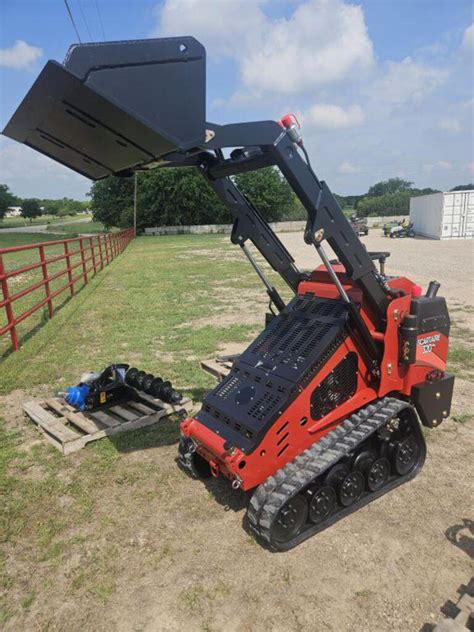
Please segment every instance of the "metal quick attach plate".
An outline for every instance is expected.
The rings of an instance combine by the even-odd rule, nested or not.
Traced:
[[[280,315],[274,318],[267,327],[238,359],[229,374],[205,399],[202,409],[195,418],[235,446],[248,453],[255,449],[273,422],[288,406],[298,393],[298,389],[305,386],[339,345],[344,337],[347,313],[345,304],[340,300],[319,299],[310,295],[295,297]]]
[[[94,180],[145,164],[171,151],[192,149],[205,141],[205,51],[201,44],[191,37],[173,38],[77,45],[70,48],[64,66],[53,61],[48,62],[3,132],[7,136],[28,145],[76,171]]]

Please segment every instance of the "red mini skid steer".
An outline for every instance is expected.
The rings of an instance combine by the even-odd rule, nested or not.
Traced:
[[[226,476],[233,488],[252,492],[248,510],[248,526],[257,538],[273,550],[287,550],[364,505],[414,477],[424,464],[426,448],[420,424],[433,428],[449,415],[454,379],[446,371],[450,322],[445,300],[437,295],[439,284],[433,280],[425,293],[408,278],[386,276],[385,263],[388,253],[368,253],[327,187],[313,172],[295,117],[286,114],[281,120],[221,125],[205,122],[205,51],[201,44],[190,37],[78,45],[71,47],[63,65],[50,60],[3,132],[95,180],[111,175],[128,176],[138,169],[196,166],[227,206],[233,218],[232,243],[240,246],[266,287],[273,311],[264,330],[236,361],[227,377],[205,398],[201,411],[182,422],[178,461],[192,476]],[[236,188],[232,175],[269,166],[278,167],[308,212],[304,241],[318,252],[323,264],[310,274],[299,272],[290,254],[252,203]],[[246,246],[249,240],[293,291],[294,297],[287,305],[269,282]],[[338,258],[330,262],[324,248],[326,241]]]

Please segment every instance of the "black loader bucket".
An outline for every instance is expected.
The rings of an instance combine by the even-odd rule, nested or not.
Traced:
[[[48,62],[2,133],[33,148],[78,172],[94,180],[113,174],[126,174],[129,170],[151,162],[172,151],[186,151],[203,144],[205,139],[205,48],[192,37],[159,39],[75,45],[70,48],[63,65],[53,61]]]

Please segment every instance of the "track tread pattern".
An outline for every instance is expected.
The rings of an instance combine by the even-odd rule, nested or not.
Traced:
[[[322,439],[308,448],[261,484],[254,493],[250,502],[247,513],[248,524],[251,532],[273,550],[285,550],[311,536],[316,530],[311,528],[288,543],[281,545],[274,543],[271,536],[272,525],[280,510],[286,502],[344,457],[351,453],[359,445],[401,411],[411,405],[403,401],[390,397],[385,397],[352,415]]]

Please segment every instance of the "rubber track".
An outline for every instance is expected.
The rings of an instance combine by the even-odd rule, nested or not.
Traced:
[[[251,498],[247,513],[249,527],[253,534],[273,550],[288,550],[356,509],[416,475],[422,464],[414,472],[396,480],[396,484],[388,484],[379,491],[367,496],[366,502],[356,503],[351,507],[338,512],[323,525],[315,525],[304,530],[286,543],[273,542],[271,536],[271,528],[280,510],[290,498],[298,493],[342,458],[352,453],[357,447],[402,410],[412,407],[405,402],[391,397],[385,397],[352,415],[322,439],[296,457],[258,487]]]

